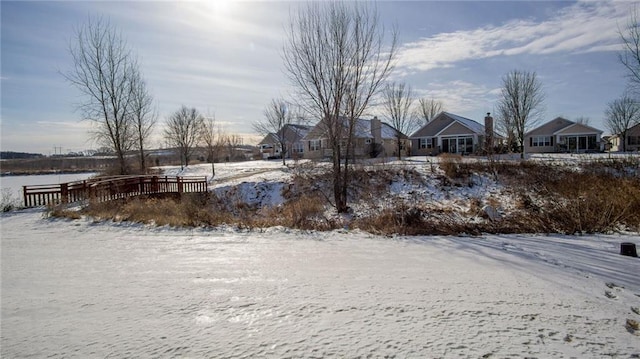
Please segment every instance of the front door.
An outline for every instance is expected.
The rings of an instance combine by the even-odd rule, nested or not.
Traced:
[[[575,137],[569,137],[567,138],[568,144],[568,151],[571,152],[576,152],[577,150],[577,138]]]

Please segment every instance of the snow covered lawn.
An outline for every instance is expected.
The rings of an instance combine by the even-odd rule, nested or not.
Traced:
[[[378,237],[360,232],[300,232],[277,228],[256,232],[240,232],[229,229],[171,229],[127,224],[95,223],[88,219],[74,221],[43,219],[39,210],[26,210],[1,216],[1,357],[63,357],[67,358],[178,357],[202,358],[247,357],[400,357],[417,358],[486,357],[588,358],[640,356],[640,337],[624,326],[627,319],[640,320],[632,308],[640,308],[640,259],[618,255],[620,242],[640,243],[640,235],[582,237],[531,235],[467,237]]]

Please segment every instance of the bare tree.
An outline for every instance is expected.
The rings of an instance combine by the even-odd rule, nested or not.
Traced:
[[[144,152],[152,133],[154,127],[157,121],[157,113],[153,105],[153,99],[148,90],[145,82],[138,71],[132,78],[132,96],[130,113],[135,140],[135,145],[139,155],[140,169],[142,173],[146,173],[146,158]]]
[[[182,107],[171,115],[167,121],[164,136],[169,146],[178,148],[182,169],[189,164],[191,158],[201,136],[204,119],[202,115],[194,108],[188,108],[182,104]]]
[[[425,124],[429,123],[436,116],[441,112],[445,110],[442,101],[436,100],[432,98],[420,98],[418,101],[418,106],[415,115],[415,117],[421,120]]]
[[[619,55],[620,62],[627,68],[628,72],[627,76],[629,80],[630,89],[637,95],[640,90],[640,26],[638,23],[638,18],[637,7],[634,5],[627,23],[624,29],[619,29],[618,32],[623,44],[623,48]]]
[[[227,162],[235,161],[238,157],[237,155],[238,147],[243,144],[243,140],[241,136],[234,134],[226,134],[223,139],[223,143],[227,150]]]
[[[332,151],[332,173],[335,207],[339,213],[347,212],[347,192],[350,179],[349,170],[356,122],[393,68],[393,63],[397,50],[397,31],[393,31],[390,48],[383,48],[384,30],[379,24],[379,17],[376,10],[362,3],[354,2],[313,2],[302,5],[292,16],[287,33],[287,38],[283,51],[284,65],[292,83],[298,91],[300,102],[307,112],[320,119],[320,125]]]
[[[401,159],[402,144],[405,137],[407,137],[402,135],[412,131],[416,126],[417,121],[411,116],[411,109],[414,98],[411,87],[403,83],[397,83],[393,82],[385,86],[383,92],[382,91],[385,114],[396,131],[397,157]]]
[[[505,123],[512,126],[518,148],[522,158],[524,158],[524,133],[539,120],[543,110],[544,95],[541,83],[538,79],[535,72],[529,72],[514,70],[503,76],[503,85],[500,99],[498,105],[499,113],[505,117]]]
[[[496,115],[495,130],[500,133],[504,136],[505,140],[504,142],[507,150],[511,152],[519,150],[518,148],[516,137],[516,130],[514,122],[512,117],[508,111],[504,108],[498,107],[498,112]]]
[[[590,122],[591,121],[589,117],[581,116],[580,116],[576,118],[574,122],[580,124],[584,125],[589,126]]]
[[[74,65],[73,69],[63,75],[68,81],[82,92],[87,99],[77,107],[82,113],[84,119],[93,121],[96,126],[93,134],[97,141],[113,149],[118,159],[120,174],[128,173],[125,155],[127,151],[133,148],[135,141],[134,131],[130,119],[129,113],[134,91],[132,81],[139,74],[137,59],[133,56],[121,35],[109,21],[99,17],[89,19],[85,25],[76,30],[75,36],[69,49]]]
[[[294,120],[294,116],[287,103],[282,99],[272,99],[271,103],[265,108],[263,121],[254,123],[253,127],[255,131],[265,136],[272,134],[278,142],[281,152],[283,165],[286,165],[285,159],[288,152],[291,150],[288,142],[293,135],[292,130],[290,127]]]
[[[622,152],[626,151],[627,134],[628,130],[636,124],[640,122],[640,106],[631,98],[626,95],[609,103],[605,111],[606,121],[606,125],[613,135],[618,135],[622,146]]]
[[[220,129],[216,125],[215,115],[208,115],[203,119],[203,124],[201,128],[201,134],[200,136],[204,144],[207,151],[207,159],[211,164],[212,174],[211,181],[215,176],[215,161],[217,157],[219,150],[219,143],[221,136]]]

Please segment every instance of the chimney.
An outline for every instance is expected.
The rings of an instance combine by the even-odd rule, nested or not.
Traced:
[[[374,116],[374,117],[371,121],[371,135],[372,133],[374,143],[378,144],[382,142],[381,133],[381,121],[376,117],[378,116]]]
[[[493,148],[494,144],[494,138],[493,140],[494,132],[493,127],[494,127],[493,123],[493,119],[490,114],[490,112],[486,112],[488,113],[484,119],[485,133],[485,152],[488,154],[492,153]]]

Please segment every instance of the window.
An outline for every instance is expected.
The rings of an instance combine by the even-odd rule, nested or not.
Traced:
[[[321,145],[320,140],[310,140],[309,143],[309,150],[312,151],[319,151],[321,147]]]
[[[473,152],[473,139],[470,137],[465,137],[461,138],[458,138],[458,143],[457,152],[461,153],[465,153],[468,154]]]
[[[420,138],[419,147],[421,149],[429,148],[433,148],[433,138]]]
[[[546,147],[551,146],[551,137],[549,136],[534,136],[532,142],[532,147]]]
[[[300,142],[295,142],[292,147],[292,152],[295,153],[301,153],[304,151],[303,146],[304,145]]]
[[[629,136],[627,137],[628,141],[628,145],[636,145],[640,144],[640,136]]]

